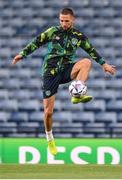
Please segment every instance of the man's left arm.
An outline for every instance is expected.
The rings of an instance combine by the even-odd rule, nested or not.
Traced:
[[[83,33],[81,37],[81,42],[80,47],[86,51],[90,56],[91,58],[101,65],[104,72],[109,73],[113,75],[115,74],[116,70],[114,65],[111,65],[105,62],[105,59],[97,52],[96,48],[92,46],[88,38]]]
[[[116,69],[114,65],[111,65],[107,63],[106,63],[102,65],[102,68],[105,73],[109,73],[113,75],[115,75],[116,71]]]

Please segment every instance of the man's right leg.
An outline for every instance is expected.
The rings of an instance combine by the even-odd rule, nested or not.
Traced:
[[[43,99],[44,111],[44,124],[45,128],[46,136],[48,143],[48,147],[51,154],[55,155],[57,154],[57,150],[55,144],[52,132],[52,122],[53,124],[52,119],[53,111],[54,107],[55,97],[54,95],[48,98]]]

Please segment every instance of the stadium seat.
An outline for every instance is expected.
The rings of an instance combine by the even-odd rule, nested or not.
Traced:
[[[121,100],[112,100],[108,102],[106,108],[108,111],[113,111],[120,112],[122,109],[122,104]]]
[[[101,90],[93,91],[94,90],[88,92],[93,95],[94,99],[103,99],[107,101],[113,99],[113,100],[117,98],[119,96],[119,92],[114,90],[115,89],[106,89],[103,94],[103,90]]]
[[[74,136],[77,138],[94,138],[94,136],[95,138],[94,133],[86,133],[82,132],[84,133],[79,133]]]
[[[66,1],[61,2],[61,1],[54,0],[52,1],[47,1],[46,4],[47,5],[56,9],[58,8],[62,8],[65,4]]]
[[[14,77],[15,73],[16,74],[16,78],[20,79],[24,79],[22,78],[26,79],[31,77],[31,70],[27,68],[23,69],[24,70],[20,69],[17,68],[17,69],[12,70],[10,73],[10,77]]]
[[[4,99],[5,100],[1,100],[0,103],[0,110],[7,111],[5,112],[10,112],[16,110],[14,111],[18,110],[18,105],[17,100],[13,99],[12,100]]]
[[[64,122],[71,122],[72,120],[72,115],[70,111],[62,111],[61,113],[59,112],[54,112],[53,117],[54,122],[55,121]]]
[[[91,102],[84,105],[84,110],[89,111],[99,112],[100,111],[105,111],[106,107],[105,101],[103,100],[93,100],[95,101],[91,101]]]
[[[84,125],[88,123],[89,123],[93,122],[95,118],[94,117],[94,113],[92,112],[87,112],[81,111],[83,112],[77,112],[77,115],[72,113],[72,121],[75,122],[79,122],[83,124]]]
[[[29,121],[32,122],[41,122],[41,120],[43,124],[43,112],[36,111],[38,112],[33,112],[29,114]]]
[[[8,68],[3,68],[2,70],[1,68],[0,74],[0,78],[6,79],[9,78],[10,74],[10,70],[9,72]]]
[[[81,8],[77,8],[77,12],[76,10],[77,13],[78,18],[79,17],[86,18],[84,17],[90,18],[94,16],[94,12],[92,8],[88,7],[89,8],[83,8],[81,11]]]
[[[111,137],[122,137],[122,123],[120,122],[121,123],[117,122],[119,123],[113,123],[111,126],[111,130],[110,128],[111,132]]]
[[[88,89],[88,93],[92,95],[94,99],[90,102],[86,104],[77,104],[75,105],[70,102],[70,96],[68,90],[69,84],[61,85],[56,96],[56,100],[54,108],[54,133],[56,137],[75,137],[104,138],[115,137],[122,138],[121,128],[122,116],[121,112],[122,108],[122,85],[121,81],[122,77],[122,26],[122,9],[122,0],[94,0],[70,1],[66,0],[62,1],[38,0],[14,0],[10,2],[10,0],[1,0],[0,3],[0,72],[0,137],[45,137],[43,121],[42,88],[42,81],[40,75],[40,70],[44,57],[47,52],[46,46],[42,47],[15,66],[11,64],[13,57],[23,49],[35,36],[49,27],[59,24],[58,17],[59,10],[63,7],[70,6],[75,10],[76,18],[75,26],[85,33],[89,37],[90,41],[97,49],[100,54],[105,58],[108,63],[113,64],[117,67],[117,72],[114,77],[108,76],[106,77],[102,70],[100,65],[94,61],[91,61],[93,65],[87,83]],[[80,59],[82,57],[90,57],[84,50],[79,49],[76,55],[76,59]]]
[[[104,0],[100,1],[96,0],[89,1],[90,4],[89,5],[96,8],[96,9],[105,7],[109,5],[109,0]]]
[[[117,79],[115,79],[107,81],[106,86],[106,88],[113,89],[117,90],[122,88],[121,78]]]
[[[2,135],[4,137],[8,137],[8,134],[12,134],[16,133],[17,129],[16,123],[12,122],[8,122],[10,123],[6,122],[2,123],[4,122],[1,123],[0,121],[0,135]]]
[[[5,88],[9,90],[11,89],[16,90],[14,89],[19,89],[20,85],[20,83],[19,78],[18,80],[15,76],[14,78],[4,79],[3,80],[3,88]]]
[[[117,122],[122,122],[122,112],[121,112],[117,114]]]
[[[43,8],[45,4],[44,0],[39,1],[41,0],[34,0],[36,1],[31,1],[31,6],[34,8]]]
[[[107,125],[109,123],[116,123],[117,119],[116,113],[114,112],[103,112],[101,113],[102,112],[98,113],[95,115],[95,121],[98,122],[102,122],[106,124]]]
[[[9,98],[14,99],[21,100],[26,99],[30,99],[31,95],[31,91],[27,89],[19,89],[21,90],[16,89],[14,90],[10,90],[8,93]]]
[[[101,134],[97,134],[97,138],[105,138],[103,139],[108,138],[106,139],[110,138],[111,138],[111,137],[110,133],[103,133]]]
[[[72,134],[70,132],[68,133],[58,133],[54,132],[54,136],[56,137],[63,138],[72,138]],[[44,137],[45,137],[45,135],[43,136]],[[39,137],[40,137],[40,136],[39,135]],[[42,136],[41,136],[41,137],[42,137]]]
[[[23,101],[19,101],[18,104],[18,109],[21,111],[27,111],[31,112],[32,111],[38,111],[40,108],[40,103],[36,100],[21,100]]]
[[[34,134],[34,136],[38,136],[39,132],[41,132],[41,129],[39,129],[39,124],[36,122],[25,123],[25,121],[23,124],[23,122],[18,126],[17,131],[19,133],[32,134]]]
[[[15,112],[11,113],[11,116],[10,116],[8,121],[10,122],[14,122],[18,124],[20,124],[22,122],[27,122],[28,120],[28,114],[25,112]]]
[[[0,122],[7,122],[9,118],[10,114],[5,112],[6,111],[1,111],[0,114]]]
[[[7,99],[9,95],[8,96],[9,93],[7,89],[0,89],[0,100],[5,99]]]
[[[40,89],[41,87],[41,79],[33,78],[31,79],[30,77],[29,79],[25,79],[21,80],[20,84],[20,88],[21,88],[24,89],[22,88],[29,89]]]
[[[102,134],[105,134],[106,131],[104,123],[100,123],[92,122],[94,123],[90,123],[86,125],[87,126],[83,128],[83,133],[87,134],[91,133],[89,134],[94,134],[94,137],[97,137]]]
[[[110,0],[110,5],[116,7],[122,7],[122,2],[120,0],[116,0],[116,3],[114,0]]]

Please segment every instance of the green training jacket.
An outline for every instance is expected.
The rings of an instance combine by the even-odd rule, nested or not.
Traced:
[[[41,46],[45,44],[48,44],[48,48],[47,55],[45,56],[43,65],[42,70],[42,75],[51,73],[53,74],[58,70],[63,69],[64,66],[69,63],[73,63],[75,55],[76,55],[76,50],[79,48],[81,48],[87,52],[91,58],[101,65],[105,63],[105,61],[96,50],[96,48],[92,46],[87,36],[78,30],[73,27],[67,30],[62,30],[64,29],[60,26],[53,26],[55,27],[51,27],[45,31],[41,33],[31,42],[18,54],[21,54],[23,58],[25,58],[30,54],[32,53]]]

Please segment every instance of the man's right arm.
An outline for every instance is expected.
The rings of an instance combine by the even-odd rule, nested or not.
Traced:
[[[13,66],[14,65],[19,61],[22,60],[23,57],[19,54],[15,56],[12,62]]]
[[[47,41],[45,33],[42,33],[38,36],[24,48],[20,53],[15,56],[12,62],[12,64],[16,64],[16,63],[24,58],[25,58],[32,53]]]
[[[47,30],[42,33],[41,33],[31,42],[17,55],[15,56],[12,62],[12,64],[16,64],[16,63],[24,58],[25,58],[29,55],[31,54],[37,49],[44,44],[45,44],[50,41],[51,37],[51,36],[55,30],[55,28],[53,27],[48,29]]]

